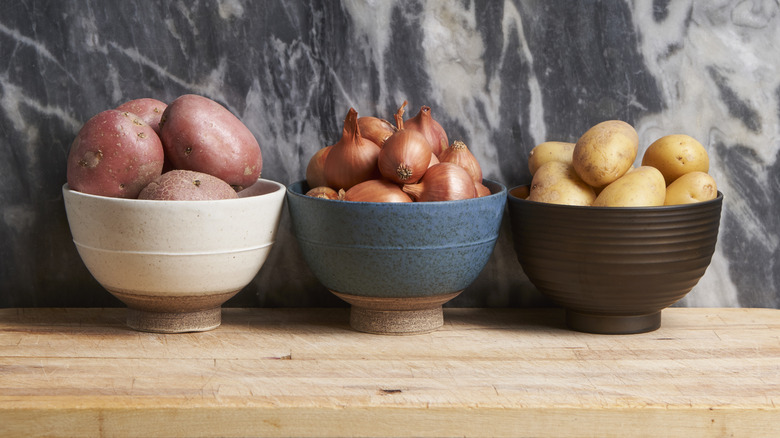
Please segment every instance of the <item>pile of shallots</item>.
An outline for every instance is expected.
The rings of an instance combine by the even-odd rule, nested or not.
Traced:
[[[310,190],[306,194],[313,197],[360,202],[425,202],[469,199],[490,194],[490,190],[482,184],[482,171],[478,162],[463,141],[454,141],[450,146],[445,129],[431,116],[431,107],[423,106],[418,114],[407,121],[403,120],[405,101],[395,114],[395,126],[386,120],[368,116],[358,117],[356,110],[350,108],[344,122],[342,138],[336,143],[320,149],[314,154],[307,167],[306,178]]]

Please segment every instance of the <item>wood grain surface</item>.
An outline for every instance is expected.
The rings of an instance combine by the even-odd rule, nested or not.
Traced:
[[[617,336],[593,335],[566,330],[560,309],[445,309],[445,326],[432,333],[409,336],[385,336],[360,333],[349,329],[348,309],[223,309],[223,326],[210,332],[166,335],[135,332],[124,327],[125,309],[0,309],[0,436],[421,436],[694,437],[698,436],[773,437],[780,433],[780,309],[665,309],[661,328],[653,333]]]

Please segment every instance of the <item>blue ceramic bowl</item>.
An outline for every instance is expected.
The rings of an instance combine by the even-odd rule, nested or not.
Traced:
[[[491,191],[491,196],[459,201],[403,203],[379,203],[338,201],[304,196],[308,188],[304,180],[288,185],[287,198],[293,229],[307,265],[322,284],[342,298],[353,304],[353,323],[355,306],[354,297],[365,297],[364,304],[383,311],[381,302],[408,303],[415,300],[431,303],[440,298],[451,299],[474,281],[489,260],[497,240],[506,202],[506,187],[496,182],[485,179],[484,183]]]

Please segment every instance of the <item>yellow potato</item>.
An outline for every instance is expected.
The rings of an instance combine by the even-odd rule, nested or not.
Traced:
[[[649,146],[642,157],[642,165],[652,166],[660,170],[664,177],[667,185],[687,173],[695,171],[709,172],[709,159],[706,149],[695,139],[685,134],[674,134],[661,137]]]
[[[572,163],[576,171],[583,181],[596,188],[604,187],[624,175],[632,165],[638,153],[638,136],[634,128],[628,123],[617,120],[610,120],[598,124],[590,128],[580,137],[575,146],[573,153]]]
[[[666,193],[666,187],[663,175],[656,168],[648,166],[641,166],[629,172],[603,189],[592,204],[594,206],[623,207],[658,206],[664,205]]]
[[[535,174],[539,167],[550,161],[558,161],[566,163],[571,163],[575,143],[552,141],[548,141],[539,144],[530,151],[528,162],[529,168],[531,175]]]
[[[539,168],[533,178],[527,200],[557,204],[576,205],[590,205],[596,197],[593,188],[580,179],[571,164],[555,161],[550,161]]]
[[[667,186],[666,193],[665,205],[673,205],[695,203],[715,199],[717,195],[717,186],[715,180],[708,173],[697,171],[693,171],[685,174]]]

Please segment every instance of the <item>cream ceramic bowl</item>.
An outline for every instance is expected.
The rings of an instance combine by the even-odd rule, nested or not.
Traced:
[[[285,197],[285,186],[273,181],[260,179],[253,187],[245,189],[250,196],[227,200],[207,201],[169,201],[124,199],[96,196],[70,190],[66,184],[62,188],[68,221],[75,245],[88,270],[102,286],[128,306],[127,325],[135,330],[164,333],[203,331],[218,327],[221,322],[221,305],[252,281],[264,263],[275,240]]]

